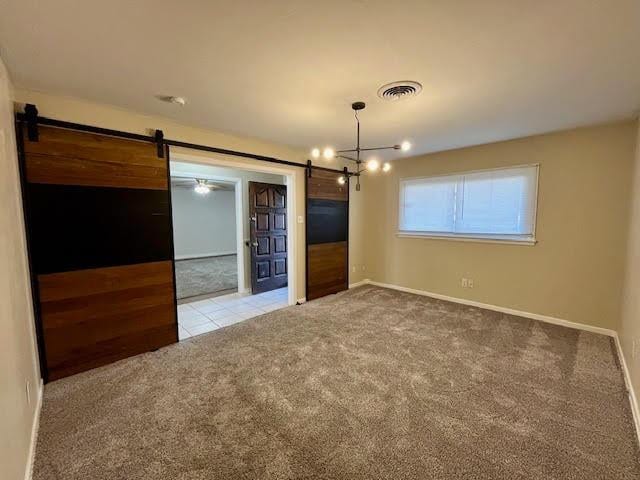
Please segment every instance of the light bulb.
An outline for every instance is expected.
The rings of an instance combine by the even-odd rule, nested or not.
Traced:
[[[410,142],[405,140],[405,141],[402,142],[401,146],[401,150],[405,152],[411,149],[411,145],[412,146]]]
[[[385,173],[390,171],[391,169],[391,164],[389,162],[385,162],[382,167],[382,171],[385,172]]]
[[[370,172],[374,172],[378,170],[380,166],[380,162],[379,161],[375,159],[372,159],[367,162],[366,167]]]
[[[207,185],[205,180],[197,180],[197,183],[194,189],[195,192],[202,195],[207,194],[210,192],[210,187]]]
[[[316,159],[320,157],[320,149],[318,148],[314,148],[311,150],[311,154],[312,158]]]
[[[330,147],[326,147],[323,151],[323,155],[325,159],[330,160],[328,159],[333,159],[335,155],[335,153],[334,149]]]
[[[340,176],[337,181],[340,185],[344,185],[346,182],[346,180],[344,176]]]

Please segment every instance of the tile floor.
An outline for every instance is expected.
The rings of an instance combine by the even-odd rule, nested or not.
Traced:
[[[184,340],[205,333],[275,310],[286,307],[288,303],[288,287],[254,295],[243,295],[236,293],[178,305],[179,340]]]

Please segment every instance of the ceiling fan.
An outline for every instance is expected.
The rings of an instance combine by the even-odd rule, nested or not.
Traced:
[[[180,177],[172,177],[171,182],[172,186],[186,188],[193,188],[194,191],[199,194],[204,195],[216,190],[233,190],[233,185],[228,184],[218,181],[198,178]]]

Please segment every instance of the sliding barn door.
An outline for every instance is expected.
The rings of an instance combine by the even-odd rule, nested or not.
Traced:
[[[337,181],[343,174],[329,171],[311,168],[307,170],[306,197],[306,205],[307,227],[306,231],[307,255],[307,290],[306,295],[307,301],[348,289],[348,230],[349,186],[348,180],[343,186]]]
[[[166,150],[159,158],[157,146],[152,143],[38,125],[38,138],[30,141],[25,128],[20,128],[23,187],[37,318],[45,379],[53,380],[160,347],[177,341],[173,247]]]

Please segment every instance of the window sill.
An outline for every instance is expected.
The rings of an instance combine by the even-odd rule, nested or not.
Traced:
[[[400,238],[420,238],[425,239],[448,240],[467,242],[505,244],[531,246],[535,245],[537,241],[535,238],[511,236],[489,235],[459,234],[445,234],[414,232],[405,232],[399,231],[395,235]]]

